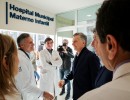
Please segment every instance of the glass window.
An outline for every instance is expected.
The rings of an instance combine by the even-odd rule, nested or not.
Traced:
[[[91,23],[89,22],[94,23],[96,19],[96,15],[97,9],[101,6],[99,5],[95,5],[93,6],[87,7],[83,9],[78,10],[78,25],[90,24]]]
[[[44,41],[46,37],[51,37],[54,40],[54,35],[40,34],[40,33],[27,33],[30,34],[31,37],[32,37],[34,44],[34,47],[35,47],[36,52],[38,50],[38,47],[40,45],[40,43],[44,43]],[[12,31],[12,30],[2,30],[2,29],[0,29],[0,33],[2,33],[2,34],[10,35],[11,37],[13,37],[14,40],[15,40],[16,43],[17,38],[21,33],[24,33],[24,32],[19,32],[19,31]],[[16,44],[17,44],[17,43]]]
[[[77,32],[81,32],[85,34],[88,34],[86,32],[88,31],[86,29],[88,28],[84,27],[79,27],[77,30]]]
[[[66,12],[61,14],[57,14],[56,17],[56,26],[57,28],[70,26],[74,26],[75,24],[75,12],[73,11],[69,12]]]
[[[70,31],[65,31],[59,32],[58,31],[57,36],[65,37],[69,37],[72,38],[73,36],[73,31],[72,30]]]

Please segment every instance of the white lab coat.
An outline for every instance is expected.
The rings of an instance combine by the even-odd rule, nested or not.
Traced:
[[[104,85],[96,89],[86,93],[77,100],[130,100],[130,62],[128,63],[122,64],[122,65],[118,67],[114,73],[113,78],[113,80],[111,82],[107,83]]]
[[[30,60],[24,52],[20,50],[18,50],[19,64],[19,71],[16,77],[16,86],[21,93],[23,98],[23,100],[38,100],[38,98],[41,94],[42,95],[43,92],[38,88],[37,89],[36,82],[34,76],[34,69]]]
[[[41,72],[40,83],[40,89],[43,90],[47,91],[51,93],[55,96],[59,95],[58,94],[59,87],[58,86],[59,77],[58,74],[57,67],[60,67],[62,65],[62,61],[61,57],[60,57],[58,52],[54,50],[52,51],[52,55],[49,53],[47,49],[43,49],[45,50],[40,51],[39,58],[40,58],[40,62],[42,66]],[[52,65],[48,63],[49,62],[53,63],[52,64]]]

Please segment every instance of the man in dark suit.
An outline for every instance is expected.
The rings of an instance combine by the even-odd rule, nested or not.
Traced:
[[[103,85],[108,82],[112,81],[113,74],[114,73],[106,68],[107,67],[102,66],[99,71],[97,77],[95,81],[95,88],[97,88]]]
[[[59,54],[62,59],[63,62],[60,68],[60,78],[63,79],[65,75],[66,76],[68,74],[69,74],[71,67],[71,58],[74,58],[74,56],[71,48],[69,47],[68,46],[68,41],[69,40],[65,39],[63,41],[62,47],[61,45],[58,49]],[[66,100],[70,98],[70,93],[71,87],[70,80],[67,84],[67,93],[65,98]],[[63,85],[62,90],[60,94],[61,95],[63,95],[65,92],[65,85],[64,87]]]
[[[100,68],[100,63],[98,57],[93,53],[86,48],[87,41],[87,37],[82,33],[75,33],[73,37],[73,44],[74,48],[77,52],[75,57],[74,60],[72,70],[64,79],[65,80],[60,80],[59,85],[59,87],[63,87],[68,81],[73,79],[73,100],[76,100],[82,95],[86,92],[91,90],[94,89],[95,85],[95,80],[98,72],[99,66]]]

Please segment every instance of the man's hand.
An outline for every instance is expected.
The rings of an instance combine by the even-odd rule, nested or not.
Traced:
[[[45,100],[53,100],[54,98],[54,96],[49,93],[45,91],[44,90],[43,96]]]
[[[65,83],[65,81],[64,80],[60,80],[58,84],[58,85],[61,89]]]

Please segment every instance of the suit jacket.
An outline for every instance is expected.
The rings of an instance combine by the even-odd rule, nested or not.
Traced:
[[[65,79],[65,83],[67,83],[67,81],[73,79],[73,100],[77,100],[78,98],[86,92],[90,90],[94,89],[94,85],[95,81],[98,71],[100,64],[98,57],[93,53],[90,51],[85,47],[84,47],[78,57],[75,57],[73,64],[73,67],[71,72],[67,75]]]
[[[99,88],[96,89],[84,94],[83,96],[78,99],[81,100],[130,100],[130,62],[126,62],[128,63],[123,64],[117,68],[115,72],[113,74],[113,78],[111,82],[107,83]]]
[[[97,77],[95,81],[95,88],[99,87],[105,84],[106,83],[111,81],[112,80],[113,72],[108,70],[104,65],[103,67],[101,67],[98,73]]]

